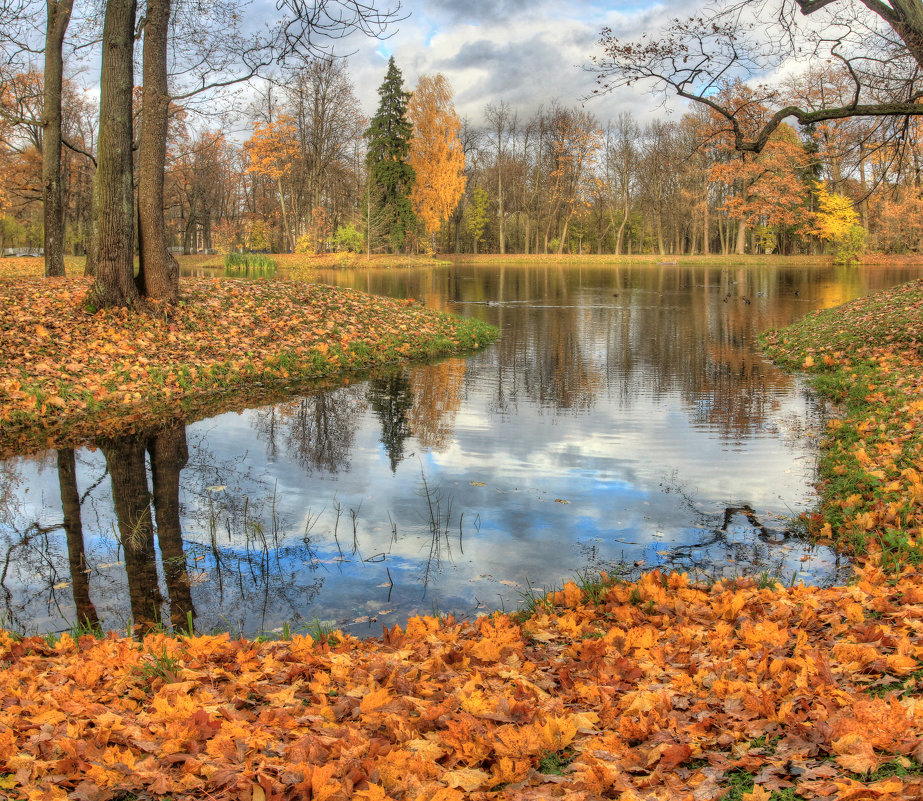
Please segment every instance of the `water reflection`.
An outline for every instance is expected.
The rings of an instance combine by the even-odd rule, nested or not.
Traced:
[[[795,379],[768,365],[752,348],[754,332],[787,323],[808,311],[910,278],[911,271],[634,268],[591,269],[556,265],[541,269],[512,267],[332,273],[324,279],[390,295],[419,297],[429,305],[481,317],[502,327],[500,343],[470,358],[388,370],[361,382],[263,407],[70,450],[0,461],[0,599],[7,624],[22,630],[60,630],[77,623],[141,631],[159,625],[250,634],[318,619],[362,633],[434,610],[464,614],[516,606],[527,586],[549,586],[584,568],[635,572],[657,566],[687,570],[699,578],[759,572],[823,583],[837,580],[841,565],[827,549],[812,550],[788,532],[788,518],[812,504],[812,429],[818,426],[818,409]]]

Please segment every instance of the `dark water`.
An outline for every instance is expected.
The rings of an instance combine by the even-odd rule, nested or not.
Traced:
[[[364,382],[138,437],[0,462],[0,608],[6,625],[24,631],[59,631],[86,617],[123,630],[149,620],[253,634],[320,621],[364,636],[416,613],[474,613],[520,606],[530,587],[549,587],[581,571],[604,569],[626,574],[663,565],[704,577],[759,573],[822,584],[844,578],[843,568],[826,548],[810,549],[788,532],[789,519],[811,507],[815,448],[822,412],[799,381],[768,364],[752,348],[756,332],[789,323],[807,313],[918,276],[910,269],[612,267],[607,269],[564,266],[453,267],[422,271],[340,271],[321,279],[394,296],[415,296],[430,306],[484,319],[502,328],[501,342],[471,357],[389,371]]]

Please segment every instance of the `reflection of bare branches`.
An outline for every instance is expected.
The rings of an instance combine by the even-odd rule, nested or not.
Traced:
[[[350,468],[348,460],[359,418],[366,405],[361,389],[349,385],[332,391],[320,392],[263,410],[258,413],[255,428],[266,441],[273,455],[276,451],[279,432],[284,434],[289,453],[308,471],[320,470],[333,474]]]
[[[0,525],[11,526],[21,510],[20,495],[20,486],[22,478],[13,461],[9,460],[0,463]]]
[[[692,571],[697,577],[712,580],[736,576],[744,572],[751,574],[762,573],[768,578],[783,579],[788,571],[793,581],[798,570],[787,565],[788,548],[782,547],[788,541],[797,539],[798,534],[790,529],[777,529],[766,526],[749,505],[725,508],[721,526],[709,529],[709,535],[691,544],[673,546],[661,553],[663,566],[678,571]],[[840,559],[836,557],[834,567],[827,581],[831,584],[842,580]],[[737,523],[741,517],[747,522],[743,527]]]

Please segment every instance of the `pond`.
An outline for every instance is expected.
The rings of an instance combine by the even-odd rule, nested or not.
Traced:
[[[27,632],[63,631],[84,618],[127,632],[133,621],[253,635],[323,625],[368,637],[415,614],[474,615],[522,606],[528,596],[590,570],[629,576],[655,567],[684,570],[701,579],[748,574],[826,585],[843,580],[848,569],[828,548],[808,546],[791,531],[793,517],[812,507],[816,440],[825,414],[798,378],[777,370],[753,349],[757,332],[920,275],[916,269],[639,266],[589,267],[550,263],[542,266],[453,266],[428,270],[340,271],[320,274],[319,280],[422,301],[425,305],[483,319],[501,327],[500,342],[469,357],[392,369],[324,392],[295,394],[286,402],[226,414],[136,437],[0,461],[0,612],[4,626]],[[152,508],[158,537],[150,537]]]

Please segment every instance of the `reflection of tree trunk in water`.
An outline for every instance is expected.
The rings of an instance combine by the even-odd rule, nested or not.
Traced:
[[[100,446],[105,456],[111,477],[112,491],[128,581],[130,603],[135,633],[140,634],[160,624],[160,608],[162,600],[157,576],[149,491],[145,466],[145,452],[143,442],[136,438],[126,437],[121,439],[102,442]]]
[[[96,628],[99,623],[97,612],[90,598],[88,577],[86,566],[80,507],[80,500],[76,480],[75,457],[73,449],[62,449],[57,452],[57,461],[60,491],[67,543],[71,582],[78,624]]]
[[[172,428],[160,432],[147,443],[151,461],[154,505],[156,517],[157,534],[170,604],[170,617],[174,629],[187,627],[187,614],[194,618],[195,614],[183,547],[179,508],[179,474],[188,461],[188,451],[184,424],[179,424]]]

